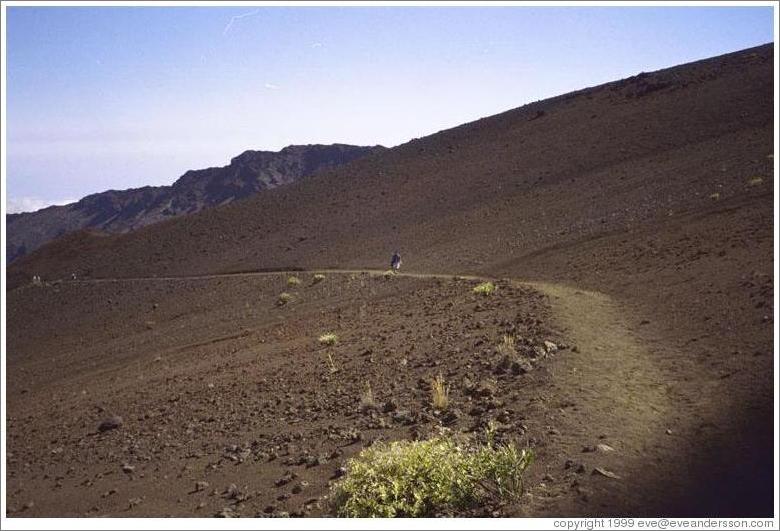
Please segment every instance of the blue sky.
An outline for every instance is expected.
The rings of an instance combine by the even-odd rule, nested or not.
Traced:
[[[279,149],[289,144],[338,142],[392,146],[533,101],[607,81],[773,41],[772,7],[406,7],[240,7],[9,7],[7,11],[7,179],[8,209],[16,212],[74,199],[102,190],[171,183],[188,169],[226,165],[230,158],[247,149]]]

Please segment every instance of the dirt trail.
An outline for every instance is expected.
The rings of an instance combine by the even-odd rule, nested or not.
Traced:
[[[548,283],[526,283],[548,296],[559,325],[577,347],[577,352],[558,359],[552,368],[554,384],[561,404],[575,404],[575,410],[568,414],[564,408],[557,409],[555,424],[563,435],[560,441],[561,460],[565,457],[573,461],[566,470],[570,480],[556,488],[545,485],[535,490],[535,502],[527,508],[527,512],[552,516],[587,515],[654,514],[652,508],[669,497],[669,482],[658,483],[652,470],[662,459],[658,452],[665,446],[670,412],[674,407],[662,374],[653,362],[651,353],[629,330],[625,314],[613,300],[604,294]],[[595,471],[596,467],[618,477],[612,478]],[[578,496],[561,496],[565,491],[574,489]]]
[[[261,270],[232,272],[202,275],[163,276],[141,277],[91,278],[72,280],[66,282],[94,283],[109,282],[150,281],[191,280],[229,278],[236,278],[271,276],[283,274],[292,275],[299,273],[315,274],[319,273],[328,274],[360,274],[367,273],[373,275],[383,275],[388,271],[377,269],[324,269],[265,269]],[[436,273],[414,273],[398,272],[393,275],[414,278],[451,278],[456,277],[469,280],[490,280],[486,277],[468,275]]]
[[[748,417],[734,418],[723,408],[723,398],[732,391],[719,380],[712,380],[696,361],[673,343],[647,329],[639,318],[607,295],[558,284],[533,282],[525,284],[547,294],[558,326],[576,344],[578,353],[557,358],[551,369],[553,373],[551,394],[564,405],[575,404],[573,415],[561,407],[551,422],[565,435],[560,441],[561,458],[574,459],[565,475],[569,480],[564,485],[536,488],[535,499],[524,512],[530,515],[613,516],[617,515],[697,517],[708,516],[766,516],[766,507],[771,507],[771,490],[757,489],[757,485],[771,484],[771,472],[760,459],[771,450],[771,437]],[[615,479],[596,471],[596,467],[619,476]],[[598,444],[606,442],[614,451],[602,451]],[[579,496],[562,496],[566,490],[575,492]]]

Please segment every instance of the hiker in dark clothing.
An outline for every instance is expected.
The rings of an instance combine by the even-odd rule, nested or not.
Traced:
[[[401,257],[398,251],[397,251],[392,255],[391,262],[391,268],[393,271],[397,271],[400,269],[401,263]]]

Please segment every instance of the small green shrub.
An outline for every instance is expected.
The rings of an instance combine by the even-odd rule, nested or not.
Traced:
[[[486,296],[492,295],[496,290],[496,286],[491,282],[483,282],[472,289],[474,293]]]
[[[313,277],[313,284],[317,284],[321,282],[326,278],[324,274],[315,274]]]
[[[278,296],[277,303],[277,305],[282,306],[286,305],[287,304],[293,300],[293,298],[291,294],[284,292]]]
[[[327,333],[322,335],[318,338],[319,343],[327,346],[331,346],[335,345],[338,341],[338,336],[334,333]]]
[[[301,284],[301,280],[296,276],[289,276],[287,280],[287,285],[291,287],[297,286],[297,285]]]
[[[376,443],[348,461],[346,474],[333,488],[331,497],[333,510],[339,517],[430,517],[439,513],[470,509],[492,499],[517,499],[523,491],[522,475],[534,459],[531,450],[517,448],[514,444],[494,446],[490,435],[486,445],[461,445],[449,434],[424,441],[399,441],[388,444]]]

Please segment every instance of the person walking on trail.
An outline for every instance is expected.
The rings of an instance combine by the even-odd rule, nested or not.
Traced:
[[[394,272],[399,270],[401,265],[401,257],[398,251],[395,251],[391,258],[391,268]]]

